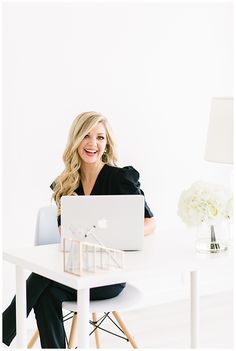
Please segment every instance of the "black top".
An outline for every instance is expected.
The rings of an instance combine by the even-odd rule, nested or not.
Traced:
[[[112,166],[105,164],[98,175],[93,188],[90,195],[131,195],[129,194],[138,195],[143,195],[144,197],[144,192],[140,188],[139,177],[139,173],[132,166],[128,166],[121,168]],[[144,217],[149,218],[153,217],[153,215],[145,200]],[[84,195],[83,187],[81,181],[79,187],[75,191],[79,196]],[[61,219],[59,215],[58,220],[59,227],[61,223]],[[53,190],[53,183],[51,187]]]

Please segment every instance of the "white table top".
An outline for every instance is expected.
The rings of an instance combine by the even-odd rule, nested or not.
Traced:
[[[31,271],[52,279],[76,289],[88,288],[112,284],[114,283],[123,282],[141,275],[154,274],[156,276],[175,272],[186,271],[196,271],[211,266],[216,270],[218,265],[222,268],[223,265],[227,269],[231,267],[233,263],[233,249],[221,254],[198,254],[195,249],[194,239],[193,235],[187,231],[175,232],[165,231],[145,237],[144,242],[144,249],[141,251],[125,252],[125,268],[121,270],[105,271],[101,273],[87,273],[80,277],[67,273],[63,272],[63,254],[59,249],[59,244],[27,247],[4,251],[3,258],[8,261]]]

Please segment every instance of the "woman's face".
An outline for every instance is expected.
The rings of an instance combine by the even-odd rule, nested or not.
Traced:
[[[103,123],[99,122],[94,128],[90,130],[90,131],[84,138],[80,144],[78,148],[78,152],[80,157],[82,161],[82,163],[91,164],[99,162],[101,162],[103,153],[104,153],[107,144],[106,131],[104,126]]]

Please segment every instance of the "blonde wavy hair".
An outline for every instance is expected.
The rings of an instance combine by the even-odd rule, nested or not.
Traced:
[[[106,151],[101,158],[103,162],[109,165],[116,166],[117,157],[116,148],[112,132],[106,117],[101,114],[94,111],[90,111],[88,112],[83,112],[75,118],[71,126],[66,147],[63,155],[63,159],[65,166],[65,168],[61,174],[57,177],[53,183],[53,193],[52,198],[56,203],[58,211],[58,216],[60,213],[60,200],[63,195],[77,195],[74,190],[78,188],[80,182],[80,172],[81,160],[78,152],[78,148],[81,142],[84,138],[98,123],[102,123],[105,127],[107,140]]]

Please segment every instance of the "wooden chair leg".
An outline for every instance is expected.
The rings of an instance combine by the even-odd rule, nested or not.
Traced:
[[[34,333],[27,346],[28,349],[33,348],[33,347],[37,340],[39,336],[39,333],[38,328]]]
[[[94,334],[95,332],[95,338],[96,348],[99,349],[100,347],[100,341],[99,332],[98,328],[96,328]],[[92,313],[92,318],[94,323],[95,322],[97,321],[97,317],[96,313]]]
[[[126,336],[131,344],[133,348],[138,348],[138,346],[136,342],[133,337],[128,330],[120,315],[117,311],[113,311],[112,313],[115,318],[123,331]]]
[[[71,349],[69,348],[74,348],[76,347],[77,339],[77,315],[75,312],[72,319],[72,323],[70,332],[68,348]]]

